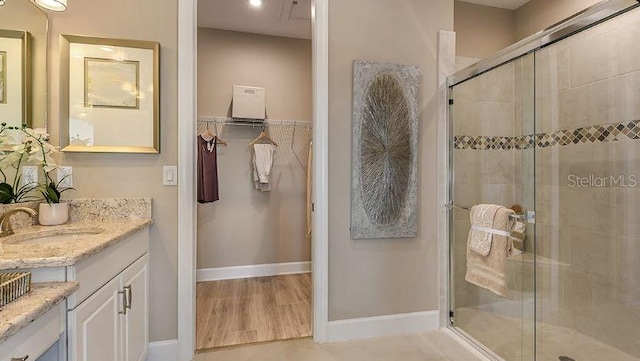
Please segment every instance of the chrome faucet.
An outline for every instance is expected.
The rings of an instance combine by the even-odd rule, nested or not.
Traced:
[[[37,212],[31,208],[23,207],[17,207],[6,212],[0,215],[0,237],[5,237],[14,234],[10,219],[11,216],[17,213],[22,212],[26,213],[32,216],[36,216]]]

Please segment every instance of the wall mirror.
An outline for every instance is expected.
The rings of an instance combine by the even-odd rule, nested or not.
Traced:
[[[47,40],[48,22],[47,15],[38,7],[29,0],[5,0],[4,5],[0,6],[0,121],[12,126],[19,126],[24,123],[33,128],[46,128],[48,103],[47,88]]]

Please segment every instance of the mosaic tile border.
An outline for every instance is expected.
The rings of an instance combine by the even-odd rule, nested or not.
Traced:
[[[454,136],[454,148],[460,150],[466,149],[479,150],[509,150],[513,149],[520,150],[533,148],[534,146],[538,148],[545,148],[555,146],[566,146],[576,144],[611,142],[627,140],[636,140],[640,139],[640,120],[632,120],[632,121],[587,127],[583,127],[572,130],[563,130],[552,132],[533,135],[516,136],[512,137],[506,136]]]

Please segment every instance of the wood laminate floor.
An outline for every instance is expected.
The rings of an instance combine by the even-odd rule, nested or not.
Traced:
[[[260,342],[306,337],[311,336],[311,274],[298,274],[278,276],[203,282],[197,284],[196,330],[196,347],[198,351],[221,347]]]

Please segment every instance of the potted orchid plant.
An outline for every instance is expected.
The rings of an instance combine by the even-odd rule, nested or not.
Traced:
[[[0,152],[0,172],[4,178],[0,185],[0,203],[13,203],[29,201],[38,199],[35,190],[39,191],[46,201],[40,205],[39,214],[39,222],[44,225],[62,224],[68,220],[68,204],[60,202],[60,195],[64,190],[59,189],[60,182],[55,183],[49,173],[59,167],[53,156],[58,151],[48,142],[49,136],[44,129],[32,129],[25,126],[20,127],[8,126],[4,123],[0,123],[0,144],[2,148]],[[22,182],[21,167],[26,165],[34,165],[40,167],[44,181],[44,185],[37,182]],[[13,180],[8,180],[8,174],[13,176]]]

